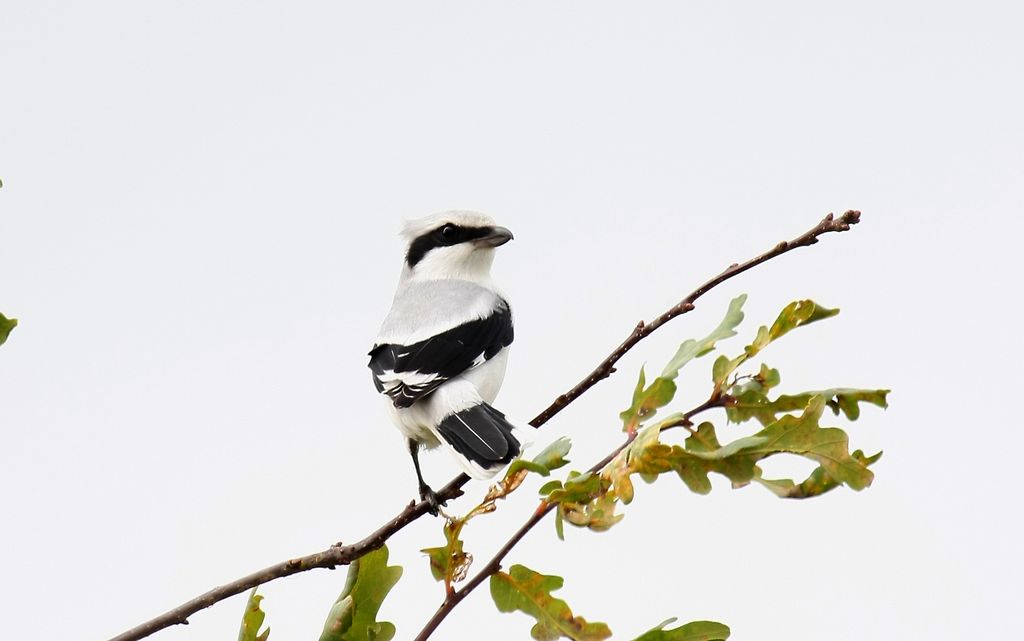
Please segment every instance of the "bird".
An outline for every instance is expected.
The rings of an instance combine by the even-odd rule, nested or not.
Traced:
[[[425,482],[419,463],[420,448],[432,449],[440,445],[450,452],[465,473],[476,479],[490,478],[520,454],[521,444],[515,424],[492,405],[504,380],[509,350],[514,338],[512,311],[506,298],[494,287],[490,272],[497,248],[514,239],[511,231],[496,224],[491,217],[475,211],[453,210],[406,222],[401,233],[406,243],[404,262],[391,308],[383,322],[369,354],[369,366],[376,389],[384,398],[390,419],[406,439],[418,481],[419,497],[436,517],[445,500]]]

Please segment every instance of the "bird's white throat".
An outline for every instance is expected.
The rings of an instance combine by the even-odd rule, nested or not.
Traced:
[[[458,245],[436,248],[430,251],[411,269],[407,264],[403,271],[401,279],[403,283],[448,279],[454,279],[472,282],[487,288],[494,288],[490,271],[494,260],[495,250],[489,247],[478,247],[470,243],[464,243]]]

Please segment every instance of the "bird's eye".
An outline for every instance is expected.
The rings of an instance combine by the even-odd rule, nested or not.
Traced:
[[[442,238],[446,241],[453,241],[457,239],[458,235],[458,230],[456,226],[451,224],[446,224],[441,228],[440,233]]]

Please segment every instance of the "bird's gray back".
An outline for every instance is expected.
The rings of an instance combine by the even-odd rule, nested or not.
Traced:
[[[407,283],[395,295],[392,307],[382,325],[375,343],[379,345],[387,343],[409,345],[429,338],[442,332],[469,321],[486,317],[504,303],[496,292],[469,281],[449,279]]]

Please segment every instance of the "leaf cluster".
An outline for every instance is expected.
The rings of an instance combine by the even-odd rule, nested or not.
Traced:
[[[736,489],[756,482],[782,498],[806,498],[823,494],[843,484],[857,491],[869,486],[874,478],[869,468],[882,454],[867,455],[859,450],[850,453],[848,435],[841,428],[823,425],[824,407],[853,422],[859,418],[862,403],[886,408],[888,389],[831,388],[776,396],[773,391],[782,382],[779,371],[762,363],[754,374],[740,375],[739,370],[770,345],[795,329],[838,315],[838,310],[824,307],[806,299],[788,304],[770,326],[761,326],[752,341],[735,357],[720,355],[712,366],[712,392],[706,403],[688,413],[674,413],[652,422],[656,412],[672,403],[678,390],[675,381],[682,366],[716,349],[717,343],[732,336],[743,319],[744,295],[732,300],[722,322],[703,339],[684,341],[659,377],[648,384],[642,368],[629,408],[619,414],[630,441],[600,472],[584,473],[572,472],[564,482],[552,481],[539,490],[544,500],[557,506],[555,528],[560,538],[564,537],[564,522],[602,532],[623,519],[616,511],[617,504],[630,504],[635,494],[633,475],[651,483],[664,474],[674,473],[690,491],[704,495],[712,490],[711,473],[726,477]],[[766,479],[758,462],[779,454],[791,454],[813,461],[817,466],[805,480]],[[690,417],[711,408],[724,408],[727,422],[742,423],[756,419],[762,429],[723,444],[715,424],[707,420],[694,427]],[[664,431],[682,427],[689,432],[682,444],[662,441]]]
[[[846,431],[822,424],[825,407],[853,422],[859,418],[862,403],[886,408],[888,389],[830,388],[780,396],[773,391],[782,383],[779,371],[762,363],[754,374],[742,375],[738,371],[772,343],[796,329],[836,315],[839,310],[823,307],[807,299],[786,306],[771,325],[759,327],[753,340],[736,357],[720,356],[712,364],[712,393],[706,402],[689,412],[671,414],[655,421],[656,412],[670,405],[678,392],[676,380],[682,367],[715,350],[719,342],[735,335],[743,316],[744,295],[733,300],[720,324],[702,339],[684,341],[659,376],[649,383],[642,367],[629,407],[620,414],[628,442],[605,466],[585,472],[570,471],[564,480],[552,480],[541,486],[542,506],[554,505],[556,533],[564,539],[564,523],[604,532],[623,518],[616,506],[632,502],[635,492],[633,476],[652,483],[664,474],[674,474],[693,492],[704,495],[712,490],[711,473],[727,477],[735,488],[757,482],[784,499],[818,496],[843,484],[857,491],[870,486],[874,476],[869,468],[882,454],[868,456],[859,450],[850,453]],[[535,620],[531,636],[540,641],[559,639],[602,640],[612,636],[608,626],[575,615],[566,603],[550,594],[564,585],[561,577],[540,574],[521,565],[513,565],[508,572],[497,572],[490,577],[491,595],[500,612],[521,611]],[[729,628],[719,623],[701,620],[670,629],[671,619],[641,635],[636,641],[708,641],[728,638]],[[777,454],[791,454],[811,460],[818,465],[806,480],[765,479],[758,463]],[[714,423],[706,420],[695,427],[690,418],[712,407],[724,410],[727,421],[738,425],[756,419],[761,429],[723,444]],[[689,431],[682,443],[663,442],[662,433],[680,427]]]

